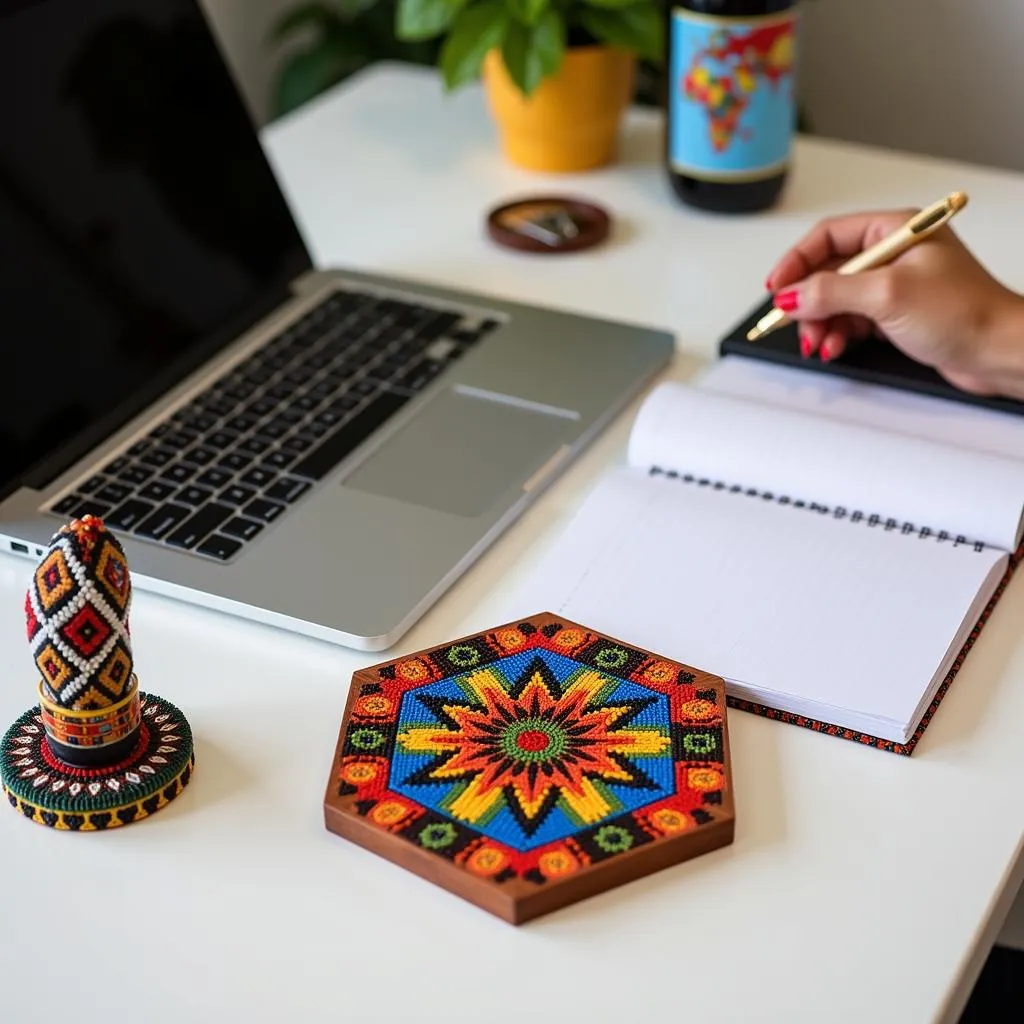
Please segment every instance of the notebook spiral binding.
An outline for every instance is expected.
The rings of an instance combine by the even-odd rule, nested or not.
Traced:
[[[655,477],[660,476],[685,483],[774,502],[786,506],[830,516],[837,520],[848,520],[852,523],[865,525],[871,528],[881,528],[887,532],[898,532],[904,535],[915,535],[921,539],[931,539],[940,543],[950,542],[954,547],[971,546],[977,552],[983,552],[987,546],[982,542],[970,540],[962,535],[952,535],[945,531],[938,531],[926,526],[921,526],[872,513],[868,514],[858,510],[851,511],[842,506],[830,506],[815,502],[806,501],[738,485],[654,466],[649,469],[649,475]]]

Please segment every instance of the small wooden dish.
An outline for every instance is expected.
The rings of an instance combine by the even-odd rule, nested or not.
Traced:
[[[589,249],[603,242],[610,232],[611,219],[606,211],[597,205],[577,199],[555,196],[525,197],[497,207],[487,215],[487,230],[490,238],[502,246],[521,251],[544,254],[559,254]]]

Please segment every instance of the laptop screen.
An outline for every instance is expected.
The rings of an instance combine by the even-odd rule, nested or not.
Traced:
[[[193,0],[0,0],[0,399],[0,495],[25,482],[39,487],[284,298],[288,281],[309,266],[309,258],[265,158],[246,109],[200,10]]]

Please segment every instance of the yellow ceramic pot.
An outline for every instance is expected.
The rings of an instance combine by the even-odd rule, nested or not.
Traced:
[[[568,49],[557,73],[544,79],[529,98],[524,97],[509,75],[498,50],[489,51],[484,63],[484,81],[489,107],[499,129],[503,150],[512,162],[527,169],[545,172],[577,172],[604,165],[614,159],[622,115],[633,97],[636,67],[635,55],[612,47],[595,45]]]

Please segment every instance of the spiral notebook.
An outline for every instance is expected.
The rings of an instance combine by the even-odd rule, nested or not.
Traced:
[[[730,356],[696,385],[666,382],[649,394],[633,423],[626,462],[600,481],[514,600],[517,607],[546,609],[669,657],[703,665],[725,678],[732,705],[909,755],[1016,565],[1024,522],[1024,418],[850,381],[831,380]]]

